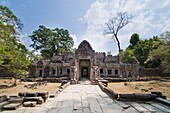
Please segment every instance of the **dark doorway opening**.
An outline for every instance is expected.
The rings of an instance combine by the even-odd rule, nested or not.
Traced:
[[[89,73],[88,75],[89,72],[88,67],[82,67],[81,72],[81,77],[84,78],[89,78]]]
[[[40,70],[39,73],[39,77],[42,77],[42,70]]]

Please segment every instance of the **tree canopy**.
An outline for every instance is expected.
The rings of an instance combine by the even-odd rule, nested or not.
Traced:
[[[131,36],[130,41],[130,46],[134,47],[136,44],[137,46],[137,44],[140,39],[139,40],[139,35],[136,33],[135,33]]]
[[[166,33],[162,33],[158,38],[158,36],[154,36],[151,38],[143,40],[140,39],[138,34],[136,34],[136,33],[132,35],[130,40],[130,44],[125,50],[120,52],[121,61],[127,63],[131,63],[135,57],[138,61],[139,61],[141,66],[143,66],[147,68],[158,68],[163,69],[164,72],[170,72],[170,36],[170,32],[164,32]]]
[[[10,9],[5,6],[0,6],[0,46],[0,69],[7,69],[5,70],[11,73],[16,77],[19,75],[27,73],[26,70],[27,67],[30,63],[28,59],[27,60],[28,51],[24,45],[20,42],[20,32],[18,32],[22,29],[23,25],[20,20],[16,17]]]
[[[151,52],[150,53],[146,62],[147,63],[151,65],[152,66],[156,66],[163,69],[165,73],[166,72],[170,72],[170,39],[169,41],[170,37],[170,32],[165,32],[162,39],[162,35],[160,36],[161,42],[157,43],[155,43],[156,49],[155,49]]]
[[[31,40],[32,38],[33,44],[29,45],[32,47],[36,50],[40,50],[41,53],[44,58],[51,58],[54,52],[55,53],[64,53],[66,51],[70,51],[74,50],[72,48],[74,44],[74,42],[72,38],[69,34],[68,30],[56,28],[54,29],[46,28],[45,26],[41,25],[38,30],[33,31],[32,35],[30,36]]]

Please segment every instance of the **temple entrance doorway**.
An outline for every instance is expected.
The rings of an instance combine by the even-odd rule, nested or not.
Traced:
[[[81,72],[81,77],[84,78],[89,78],[88,69],[88,67],[82,67]]]
[[[79,67],[80,65],[79,72],[80,78],[78,79],[84,79],[82,78],[90,79],[90,60],[88,59],[81,59],[80,62]]]
[[[42,77],[42,70],[39,70],[39,77]]]

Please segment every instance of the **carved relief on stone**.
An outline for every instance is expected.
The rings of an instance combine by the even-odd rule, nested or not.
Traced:
[[[95,51],[94,51],[89,43],[90,42],[88,42],[85,40],[82,42],[81,43],[78,47],[78,48],[75,52],[76,57],[86,58],[88,56],[94,57]]]
[[[70,76],[72,81],[73,79],[74,81],[76,73],[77,69],[76,66],[71,66],[71,71],[70,75],[72,76]]]

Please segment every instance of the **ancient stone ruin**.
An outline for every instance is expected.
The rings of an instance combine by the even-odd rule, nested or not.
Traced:
[[[91,80],[95,80],[96,78],[105,77],[125,78],[137,78],[139,75],[139,62],[135,59],[133,63],[132,64],[126,63],[119,63],[118,60],[118,56],[107,55],[103,52],[95,52],[91,46],[88,41],[84,40],[80,44],[75,52],[76,53],[66,52],[63,54],[56,54],[55,52],[52,58],[47,60],[42,60],[33,62],[30,66],[30,77],[41,77],[45,78],[50,77],[57,77],[68,76],[73,80],[79,81],[83,78],[86,78]]]

